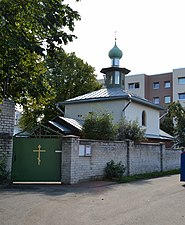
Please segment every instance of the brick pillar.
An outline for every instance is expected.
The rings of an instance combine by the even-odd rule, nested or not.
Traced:
[[[15,111],[15,105],[13,101],[6,99],[4,99],[2,104],[0,104],[0,156],[1,158],[4,154],[7,159],[7,171],[11,172],[12,159],[13,147],[13,135],[14,129]]]
[[[63,137],[62,146],[62,164],[61,162],[62,170],[62,182],[66,184],[71,184],[78,183],[79,179],[78,172],[79,151],[79,137],[71,135],[69,135]]]

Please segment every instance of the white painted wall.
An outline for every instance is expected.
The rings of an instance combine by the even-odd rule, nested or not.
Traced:
[[[65,117],[67,117],[75,119],[82,119],[91,112],[95,112],[110,113],[112,114],[114,119],[113,122],[116,123],[120,121],[122,113],[122,111],[125,105],[129,101],[121,100],[116,100],[112,101],[103,101],[99,102],[83,103],[74,104],[66,105],[65,108]]]
[[[143,109],[146,113],[146,125],[145,129],[147,134],[152,134],[159,135],[159,111],[149,107],[132,102],[125,110],[123,114],[122,111],[124,107],[128,102],[127,100],[115,100],[113,101],[107,101],[86,103],[82,103],[67,105],[65,107],[65,117],[67,117],[79,120],[83,120],[84,117],[90,112],[105,112],[110,113],[112,114],[114,119],[113,122],[115,123],[120,122],[121,118],[125,116],[127,120],[136,120],[136,118],[141,126],[142,124],[142,115]]]
[[[146,113],[146,127],[143,127],[146,129],[146,133],[149,134],[154,134],[159,135],[159,111],[155,109],[151,108],[147,106],[142,105],[132,102],[129,106],[125,111],[125,115],[127,120],[138,120],[139,124],[142,125],[142,112],[145,111]]]

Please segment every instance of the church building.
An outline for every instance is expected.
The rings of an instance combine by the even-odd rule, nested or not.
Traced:
[[[73,98],[67,100],[63,102],[57,104],[65,106],[65,113],[64,117],[57,117],[53,120],[49,122],[50,126],[65,134],[76,134],[77,131],[80,131],[83,121],[84,117],[90,113],[95,112],[104,112],[112,114],[114,124],[118,122],[123,118],[127,120],[137,120],[142,127],[146,130],[145,137],[151,142],[167,141],[171,141],[173,137],[160,130],[160,120],[159,122],[160,111],[163,110],[163,107],[155,104],[148,100],[140,97],[125,89],[125,76],[131,71],[127,69],[120,67],[120,61],[123,55],[122,51],[117,47],[116,38],[115,43],[113,48],[109,51],[108,55],[111,61],[111,66],[107,68],[102,68],[101,73],[105,74],[104,75],[105,83],[105,88]]]

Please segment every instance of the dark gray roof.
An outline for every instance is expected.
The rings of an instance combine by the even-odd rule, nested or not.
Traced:
[[[71,130],[67,127],[62,124],[60,124],[57,122],[52,121],[48,121],[48,123],[52,125],[62,132],[63,133],[70,133]]]
[[[155,108],[159,110],[163,110],[164,109],[162,106],[154,104],[154,103],[146,99],[140,97],[126,90],[124,90],[120,88],[106,88],[96,91],[92,92],[79,96],[72,98],[58,104],[63,104],[63,105],[79,103],[88,102],[102,101],[106,101],[118,99],[125,99],[130,100],[130,99],[134,102],[145,105]]]
[[[75,120],[75,119],[64,117],[59,116],[59,118],[63,120],[67,123],[80,130],[82,129],[82,123],[81,125],[80,121]]]
[[[151,134],[147,134],[146,132],[145,137],[148,138],[156,139],[169,140],[174,140],[174,137],[167,133],[162,130],[159,130],[159,135]]]
[[[125,68],[115,67],[109,67],[107,68],[102,68],[100,72],[106,74],[108,73],[106,72],[113,71],[120,71],[124,73],[125,74],[127,74],[131,71]]]
[[[62,134],[66,135],[69,134],[74,134],[78,135],[80,133],[78,132],[82,130],[82,123],[81,125],[80,121],[75,120],[71,118],[61,117],[62,116],[58,116],[56,117],[52,120],[47,122],[46,126],[50,127],[55,130],[61,133]]]

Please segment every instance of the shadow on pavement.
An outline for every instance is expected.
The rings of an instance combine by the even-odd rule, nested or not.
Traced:
[[[55,185],[53,184],[12,184],[5,188],[0,190],[0,193],[6,194],[11,193],[19,195],[24,194],[34,194],[32,193],[39,194],[43,194],[53,196],[59,196],[67,194],[81,194],[85,193],[98,194],[105,192],[115,187],[117,184],[116,182],[104,181],[92,181],[88,182],[85,182],[77,184],[70,185],[60,184]]]
[[[123,186],[130,185],[141,186],[147,184],[152,184],[152,180],[157,178],[152,178],[150,179],[146,179],[134,181],[123,183],[119,183],[112,181],[89,181],[71,185],[59,184],[13,184],[3,189],[0,189],[0,193],[2,193],[6,194],[11,193],[19,195],[24,194],[33,194],[31,193],[39,194],[43,194],[51,196],[59,196],[69,194],[85,194],[90,193],[95,195],[98,194],[108,191],[115,188],[120,185]],[[182,186],[185,187],[185,185]]]

